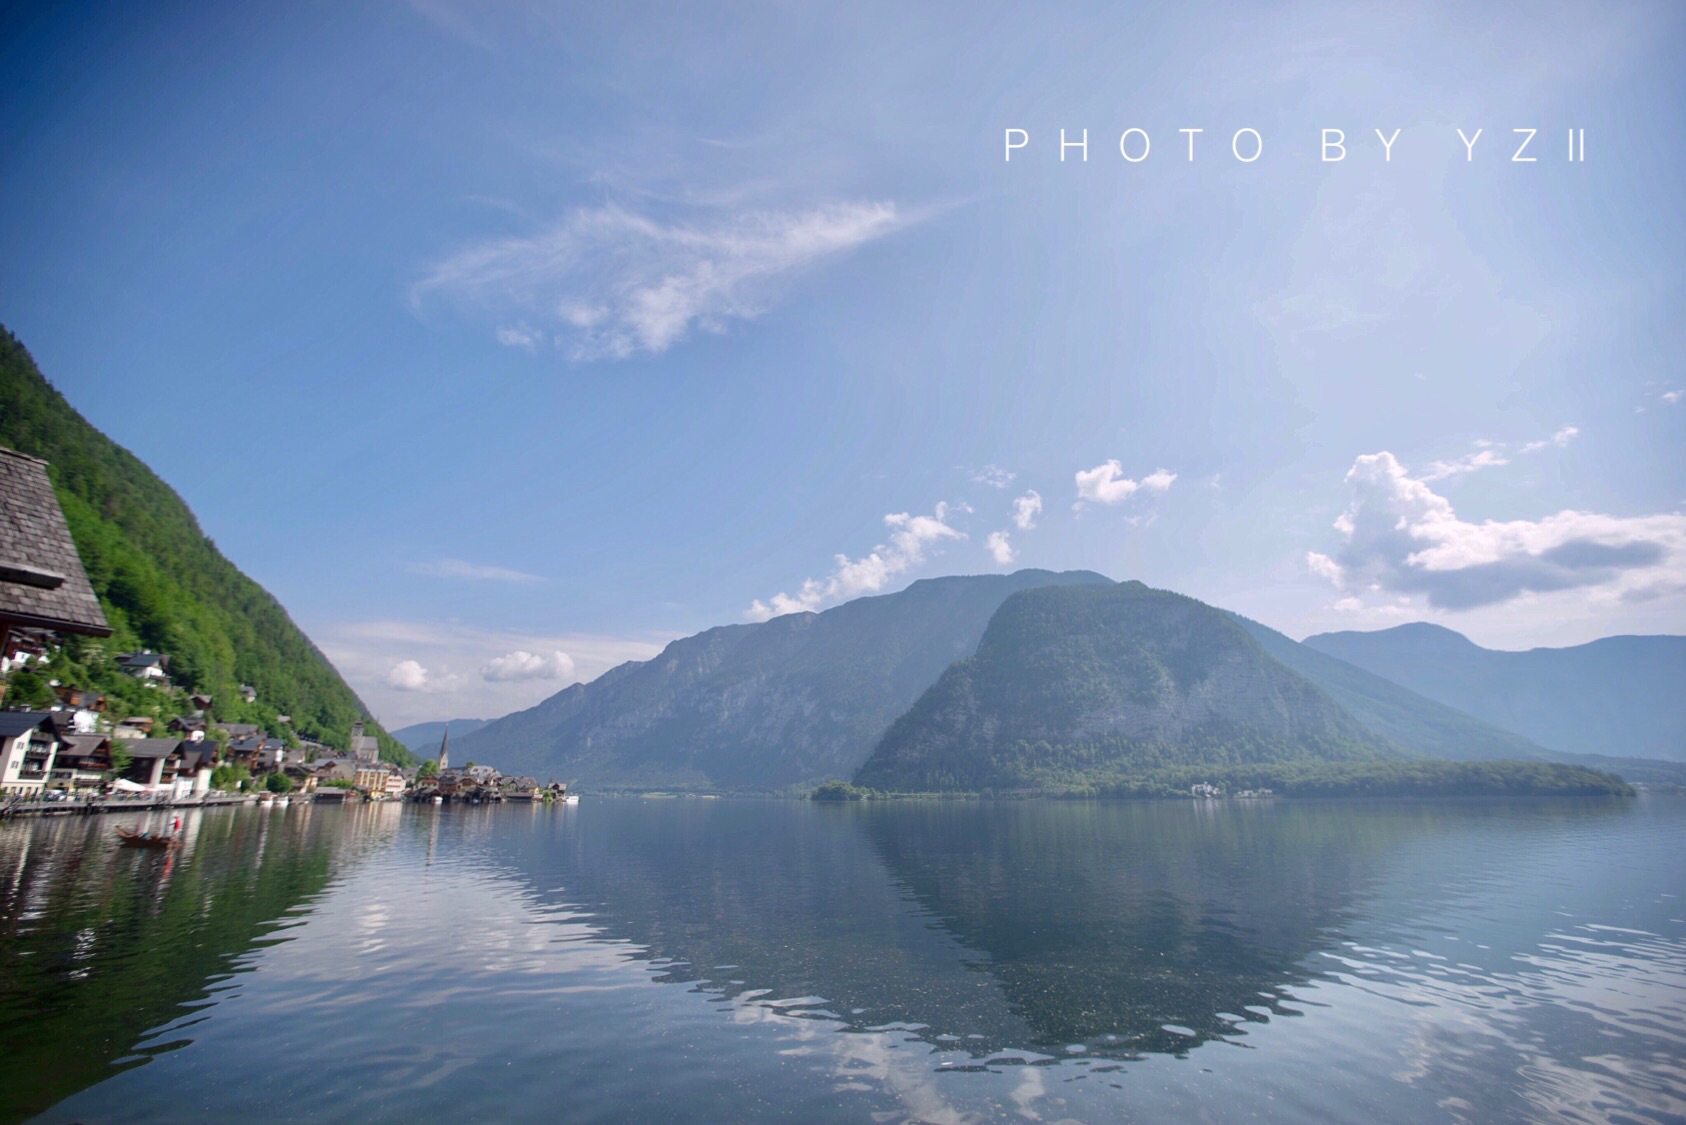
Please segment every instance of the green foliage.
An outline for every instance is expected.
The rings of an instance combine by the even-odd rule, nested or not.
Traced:
[[[874,795],[873,791],[853,785],[845,781],[834,779],[825,782],[812,791],[811,799],[817,801],[842,802],[871,799]]]
[[[8,679],[9,686],[5,696],[7,707],[20,707],[35,710],[47,709],[56,699],[46,677],[26,667],[13,672]]]
[[[1228,794],[1269,787],[1276,795],[1297,797],[1614,796],[1631,796],[1635,791],[1616,775],[1577,766],[1533,761],[1456,762],[1437,760],[1368,762],[1288,762],[1222,769],[1181,768],[1138,776],[1098,780],[1093,787],[1095,796],[1186,796],[1197,781],[1215,785]]]
[[[436,777],[439,771],[438,762],[433,759],[425,759],[421,763],[417,771],[417,780]]]
[[[220,791],[231,791],[245,788],[245,783],[251,779],[250,771],[246,766],[236,763],[218,765],[212,770],[211,781],[212,787]]]
[[[264,785],[269,792],[277,794],[284,794],[290,792],[294,786],[291,780],[282,772],[272,772],[265,778]]]
[[[118,777],[125,772],[132,763],[132,756],[124,745],[122,739],[113,739],[110,750],[111,774]]]
[[[357,788],[356,784],[350,779],[339,778],[335,778],[322,783],[324,786],[338,789],[353,790]]]
[[[139,646],[170,654],[172,682],[213,696],[216,721],[254,723],[290,739],[276,715],[289,714],[298,733],[331,745],[344,745],[352,723],[361,719],[380,742],[383,759],[411,765],[413,756],[369,719],[361,702],[275,599],[220,554],[180,497],[141,462],[93,428],[44,380],[26,350],[11,334],[0,329],[0,443],[45,459],[80,555],[115,635],[107,640],[79,639],[65,648],[73,668],[52,671],[62,681],[113,695],[112,709],[164,719],[185,712],[185,701],[176,693],[147,687],[115,670],[113,656]],[[248,704],[237,691],[242,683],[255,686],[258,701]]]

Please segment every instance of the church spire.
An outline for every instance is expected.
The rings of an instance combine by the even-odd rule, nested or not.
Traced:
[[[448,722],[445,726],[438,758],[438,770],[443,773],[448,767]]]

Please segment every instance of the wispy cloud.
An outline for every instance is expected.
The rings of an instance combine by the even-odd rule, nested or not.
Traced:
[[[999,489],[1006,489],[1016,478],[1017,474],[993,464],[989,464],[970,474],[970,479],[975,483],[980,483]]]
[[[1417,478],[1425,482],[1433,482],[1461,477],[1486,469],[1511,465],[1511,457],[1506,451],[1509,447],[1503,442],[1485,439],[1476,442],[1473,450],[1464,456],[1449,460],[1435,460],[1426,464]],[[1581,432],[1574,426],[1563,426],[1547,438],[1523,442],[1515,451],[1520,455],[1530,455],[1550,448],[1565,449]]]
[[[1510,460],[1503,453],[1491,448],[1484,448],[1450,461],[1442,460],[1429,463],[1419,479],[1426,481],[1435,481],[1469,474],[1483,469],[1508,465]]]
[[[946,540],[967,538],[965,534],[948,524],[950,505],[938,502],[932,515],[888,514],[883,519],[890,532],[888,542],[877,545],[867,556],[852,560],[844,554],[836,554],[833,572],[823,579],[808,578],[795,594],[780,592],[767,601],[755,600],[745,614],[751,621],[764,621],[783,614],[814,611],[827,604],[882,590],[891,579],[922,564],[931,550]]]
[[[1017,552],[1011,545],[1009,533],[1004,530],[998,530],[989,534],[986,541],[986,546],[994,561],[999,565],[1010,565],[1017,557]]]
[[[1565,426],[1558,430],[1548,439],[1527,442],[1521,448],[1521,452],[1525,454],[1539,451],[1551,447],[1566,448],[1579,433],[1578,427],[1572,426]]]
[[[1178,477],[1174,472],[1161,468],[1139,480],[1124,477],[1120,461],[1111,459],[1089,470],[1080,470],[1075,473],[1076,490],[1079,498],[1074,507],[1080,510],[1088,501],[1110,506],[1121,503],[1139,492],[1162,493],[1168,490]]]
[[[412,573],[434,577],[472,581],[483,581],[513,583],[527,583],[543,581],[540,576],[498,566],[476,564],[456,559],[444,559],[435,561],[415,564],[410,567]]]
[[[1646,600],[1686,590],[1686,515],[1675,513],[1628,517],[1567,510],[1535,520],[1469,522],[1458,518],[1450,502],[1433,491],[1424,477],[1412,477],[1390,452],[1359,456],[1345,478],[1350,494],[1349,506],[1334,525],[1346,542],[1335,554],[1308,552],[1307,567],[1349,595],[1424,596],[1432,607],[1459,610],[1503,603],[1523,596],[1581,589],[1628,601]]]
[[[533,347],[543,334],[523,320],[510,327],[511,313],[545,326],[572,359],[589,360],[665,352],[693,331],[723,332],[729,323],[757,318],[780,301],[802,272],[908,225],[914,218],[891,202],[845,202],[796,211],[743,211],[711,214],[689,222],[665,222],[616,206],[575,210],[550,227],[530,236],[498,239],[471,246],[443,260],[412,288],[412,300],[419,305],[435,296],[490,310],[504,321],[497,338],[510,346]]]
[[[1022,531],[1028,531],[1036,528],[1036,521],[1043,509],[1043,500],[1036,490],[1030,490],[1025,494],[1016,498],[1013,503],[1013,522]]]

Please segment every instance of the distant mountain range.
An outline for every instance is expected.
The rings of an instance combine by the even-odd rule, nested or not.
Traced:
[[[1115,584],[1097,573],[1030,571],[1010,575],[955,577],[918,581],[900,593],[861,599],[821,613],[792,614],[759,624],[725,626],[674,642],[653,660],[622,665],[589,684],[573,685],[536,706],[471,730],[452,725],[452,753],[516,771],[598,787],[776,791],[854,775],[886,740],[895,742],[862,780],[931,776],[942,739],[991,747],[987,775],[1004,785],[1068,775],[1081,745],[1121,769],[1131,761],[1202,762],[1215,755],[1332,761],[1419,757],[1453,760],[1571,762],[1619,771],[1636,780],[1686,782],[1686,765],[1554,750],[1500,721],[1484,718],[1236,615],[1136,583]],[[1154,726],[1137,727],[1132,696],[1155,698]],[[437,745],[438,724],[406,729],[422,732],[424,754]],[[1014,758],[1018,744],[1048,743],[1049,754]]]
[[[1101,586],[1032,589],[1013,594],[993,616],[974,656],[954,663],[889,730],[855,777],[858,785],[901,791],[1036,789],[1097,782],[1172,766],[1253,764],[1307,759],[1324,762],[1403,757],[1407,753],[1368,730],[1310,681],[1271,656],[1234,617],[1191,598],[1127,581]]]
[[[973,653],[993,613],[1008,596],[1024,588],[1059,585],[1112,585],[1098,573],[1025,570],[1013,574],[922,579],[897,594],[857,599],[821,613],[789,614],[763,623],[722,626],[672,643],[651,661],[623,664],[590,683],[573,685],[529,709],[504,717],[452,743],[452,755],[493,763],[502,770],[601,786],[776,790],[849,775],[865,760],[886,728],[952,663]]]
[[[425,759],[436,757],[442,739],[448,726],[453,738],[460,738],[488,724],[493,720],[456,718],[451,720],[418,723],[391,731],[392,736],[414,753]]]
[[[1569,648],[1510,652],[1482,648],[1455,631],[1422,622],[1379,631],[1326,633],[1307,638],[1304,646],[1368,671],[1440,703],[1563,754],[1651,758],[1686,763],[1686,636],[1616,636]]]

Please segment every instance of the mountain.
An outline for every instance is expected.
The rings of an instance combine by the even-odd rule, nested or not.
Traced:
[[[1403,748],[1428,757],[1452,760],[1544,760],[1549,752],[1526,737],[1492,725],[1292,639],[1254,621],[1231,614],[1266,653],[1312,682],[1369,730]]]
[[[1616,636],[1569,648],[1509,652],[1482,648],[1453,630],[1426,623],[1416,623],[1374,632],[1337,632],[1308,637],[1304,645],[1381,676],[1428,698],[1525,737],[1550,750],[1566,754],[1686,760],[1686,636]]]
[[[1114,585],[1031,589],[1006,599],[988,625],[974,655],[953,664],[888,731],[856,776],[858,785],[905,791],[1047,788],[1189,765],[1223,766],[1286,761],[1365,761],[1402,756],[1402,751],[1373,734],[1304,677],[1273,659],[1231,615],[1183,596],[1129,581]]]
[[[826,777],[849,775],[864,761],[883,732],[951,663],[972,653],[996,609],[1014,592],[1037,586],[1112,585],[1097,573],[1024,570],[1013,574],[937,578],[918,581],[896,594],[858,599],[821,613],[790,614],[761,623],[718,627],[674,642],[652,660],[621,665],[591,683],[573,685],[530,709],[504,717],[451,743],[452,757],[492,763],[505,772],[558,778],[585,785],[768,790],[811,784]]]
[[[71,671],[78,679],[104,677],[118,690],[124,678],[111,670],[113,653],[144,646],[171,656],[171,680],[215,697],[214,718],[223,721],[254,721],[278,730],[278,715],[290,715],[292,729],[302,736],[344,746],[354,722],[362,719],[380,738],[384,757],[408,762],[408,750],[373,724],[362,702],[271,595],[230,563],[205,536],[184,501],[143,463],[90,425],[42,376],[28,352],[14,336],[0,328],[0,443],[49,462],[49,472],[84,566],[115,635],[107,640],[74,639],[54,669]],[[258,700],[248,704],[237,690],[243,683],[255,687]],[[104,683],[79,683],[104,690]]]
[[[421,758],[435,758],[447,726],[453,736],[460,738],[488,724],[490,719],[457,719],[418,723],[391,731],[392,736]]]

